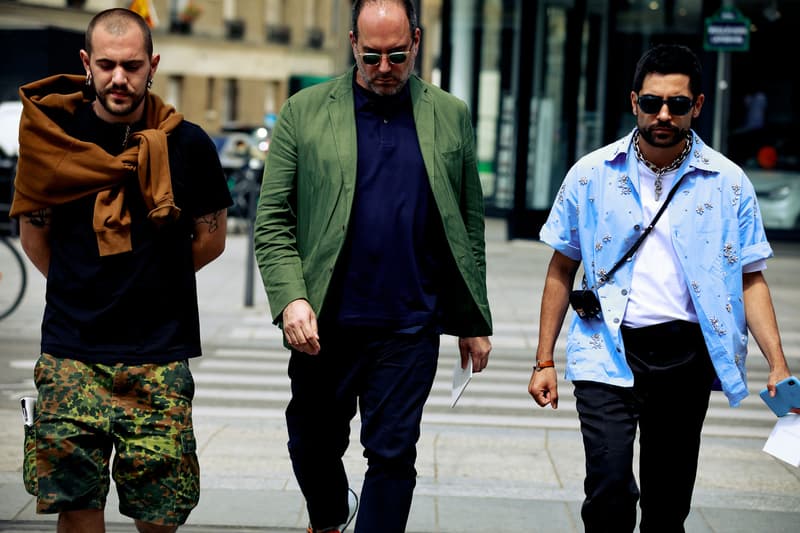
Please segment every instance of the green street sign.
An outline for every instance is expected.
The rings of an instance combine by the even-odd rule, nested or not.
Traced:
[[[742,14],[739,10],[732,6],[725,6],[718,10],[713,16],[706,18],[705,23],[704,49],[710,51],[730,52],[735,51],[749,51],[750,29],[750,20]]]

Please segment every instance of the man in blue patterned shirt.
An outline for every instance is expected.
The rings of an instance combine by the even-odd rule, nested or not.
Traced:
[[[569,298],[579,266],[584,266],[582,286],[599,300],[599,315],[573,317],[568,336],[566,379],[573,381],[586,458],[585,498],[581,513],[586,532],[629,532],[635,529],[637,500],[642,510],[640,531],[681,532],[690,508],[697,467],[701,431],[715,377],[734,407],[747,395],[745,364],[748,327],[769,363],[768,389],[789,375],[769,290],[762,272],[772,251],[765,234],[753,187],[741,168],[705,144],[691,128],[691,120],[699,116],[704,102],[701,67],[693,51],[680,45],[659,45],[646,52],[637,64],[630,98],[637,125],[627,136],[580,159],[567,174],[540,237],[554,249],[542,297],[539,342],[528,391],[539,406],[558,407],[557,375],[552,362],[556,340],[569,306]],[[631,258],[612,271],[667,202],[668,206]],[[632,468],[637,427],[640,433],[639,489]]]

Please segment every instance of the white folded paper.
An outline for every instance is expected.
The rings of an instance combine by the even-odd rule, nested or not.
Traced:
[[[763,448],[763,451],[795,467],[800,467],[800,415],[790,413],[779,417],[770,435]]]
[[[461,368],[461,358],[457,356],[453,374],[451,401],[451,408],[455,407],[457,402],[461,396],[472,377],[472,360],[470,356],[468,359],[467,367],[464,369]]]

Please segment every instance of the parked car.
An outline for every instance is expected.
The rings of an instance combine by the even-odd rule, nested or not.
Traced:
[[[18,155],[18,135],[22,104],[18,101],[0,102],[0,233],[5,235],[17,233],[16,221],[9,218],[9,213],[13,195],[13,183],[16,172],[16,167]]]
[[[729,156],[743,168],[752,182],[756,192],[764,224],[767,229],[796,230],[800,229],[800,135],[794,126],[770,126],[754,130],[738,132],[729,138]]]
[[[226,175],[230,192],[234,203],[228,210],[228,216],[232,218],[252,218],[254,204],[257,200],[263,173],[263,168],[268,144],[263,143],[267,137],[265,127],[263,135],[258,128],[242,128],[231,131],[225,131],[221,134],[213,137],[223,169]]]
[[[250,134],[239,132],[226,132],[213,137],[222,167],[228,177],[232,173],[246,166],[251,158],[257,156],[256,146]]]
[[[13,158],[18,155],[18,139],[19,125],[22,109],[22,103],[18,101],[5,101],[0,103],[0,157]]]

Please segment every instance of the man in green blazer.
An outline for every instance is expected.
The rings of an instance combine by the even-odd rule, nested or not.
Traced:
[[[475,161],[473,131],[468,108],[458,99],[412,75],[421,35],[411,0],[355,0],[350,38],[356,64],[352,72],[294,94],[282,107],[268,154],[255,226],[255,250],[274,321],[283,329],[286,346],[291,348],[289,371],[293,396],[286,410],[290,455],[297,480],[306,499],[311,531],[344,531],[358,507],[354,491],[350,490],[342,460],[349,441],[349,426],[358,406],[361,420],[361,440],[368,463],[355,532],[404,532],[417,473],[414,467],[422,410],[435,377],[441,332],[458,337],[462,368],[485,369],[490,351],[491,318],[486,291],[483,198]]]

